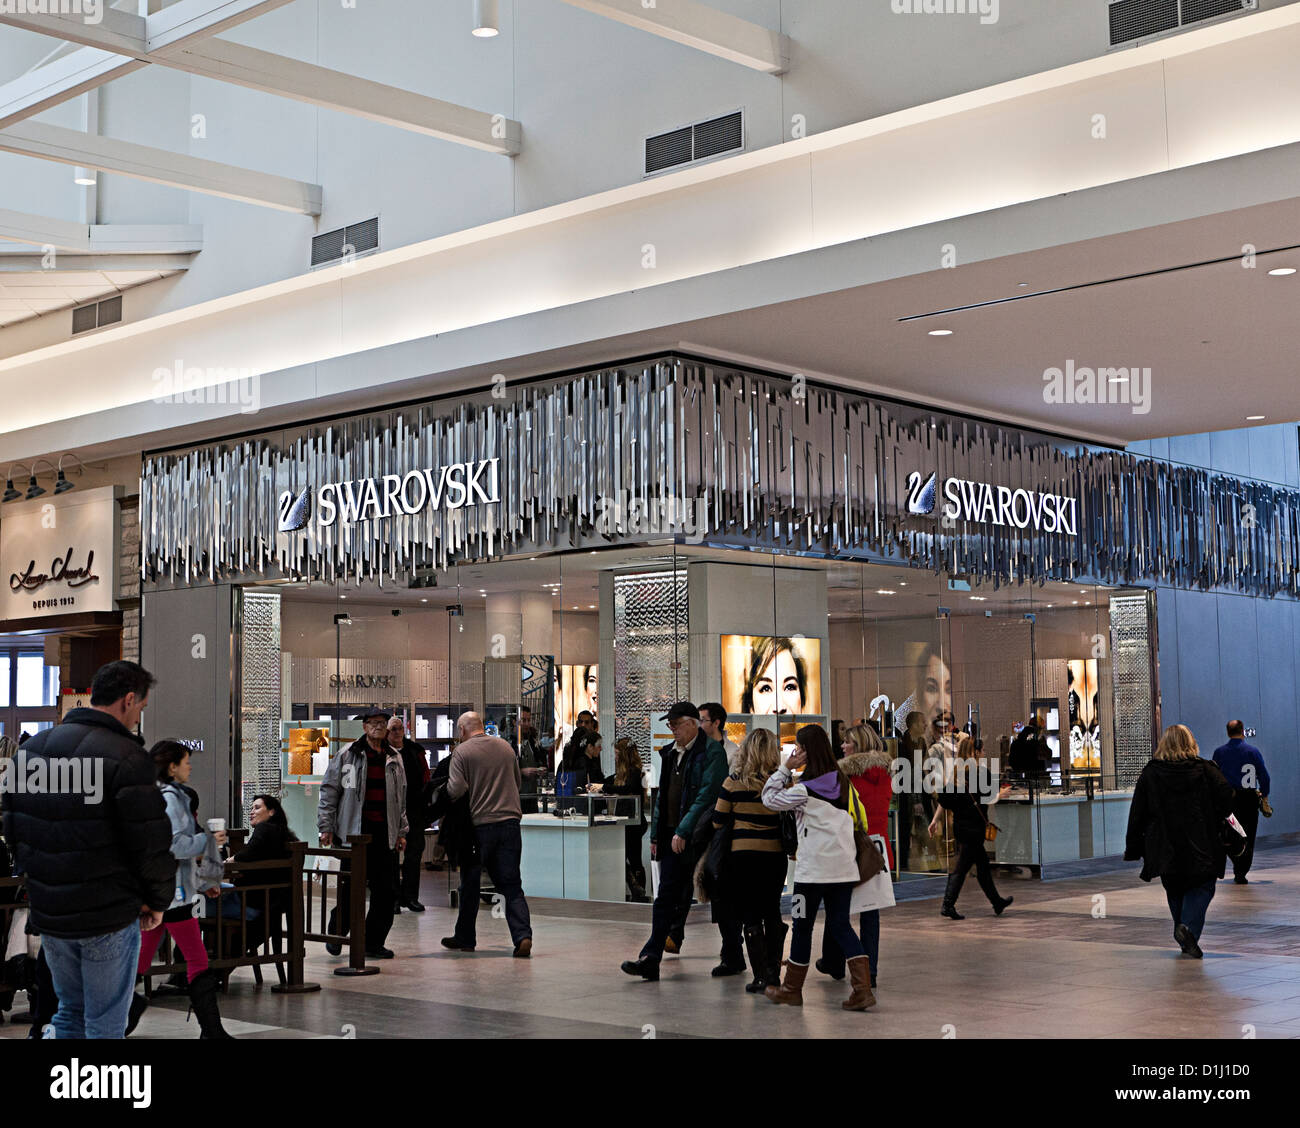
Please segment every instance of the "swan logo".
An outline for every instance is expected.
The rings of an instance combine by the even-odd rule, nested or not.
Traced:
[[[920,516],[931,515],[935,511],[937,491],[937,474],[932,472],[927,479],[923,480],[921,473],[913,471],[907,478],[908,498],[908,514]]]
[[[286,533],[298,531],[304,529],[310,520],[312,508],[310,487],[306,487],[294,498],[292,491],[286,491],[279,497],[279,532]]]

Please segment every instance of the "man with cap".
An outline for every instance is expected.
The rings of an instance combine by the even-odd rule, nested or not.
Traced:
[[[350,835],[367,834],[371,837],[366,859],[366,882],[371,896],[365,923],[365,950],[368,958],[391,959],[395,953],[383,946],[394,920],[397,854],[403,849],[410,831],[407,813],[407,781],[400,751],[391,747],[386,737],[390,712],[372,707],[355,718],[363,723],[364,735],[331,760],[321,786],[318,810],[318,827],[322,847],[345,846]],[[329,919],[329,933],[346,935],[350,931],[349,879],[339,878],[339,900]],[[341,945],[330,943],[326,948],[333,956],[341,953]],[[344,861],[343,872],[351,867]]]
[[[724,746],[710,739],[700,725],[700,711],[690,702],[678,702],[663,716],[674,736],[674,742],[661,750],[662,763],[659,786],[650,823],[651,857],[659,862],[659,882],[652,910],[652,931],[637,960],[625,961],[620,967],[626,974],[652,981],[658,980],[662,955],[680,905],[693,879],[695,858],[691,845],[693,831],[701,818],[709,817],[728,771]]]

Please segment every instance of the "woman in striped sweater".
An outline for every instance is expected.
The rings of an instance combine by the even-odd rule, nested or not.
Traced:
[[[780,967],[787,930],[782,917],[781,898],[787,871],[787,860],[783,849],[779,815],[765,806],[761,798],[762,786],[779,765],[779,743],[775,732],[757,728],[748,735],[740,748],[738,770],[725,780],[715,807],[714,824],[719,830],[732,826],[731,850],[727,862],[727,880],[744,927],[744,937],[754,980],[745,987],[749,993],[762,993],[767,985],[780,983]]]

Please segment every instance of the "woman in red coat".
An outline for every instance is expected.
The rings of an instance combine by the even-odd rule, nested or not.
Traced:
[[[891,762],[881,738],[872,727],[856,723],[842,733],[842,758],[838,763],[840,770],[848,777],[861,799],[867,815],[869,834],[882,836],[885,840],[890,871],[894,867],[892,846],[888,830],[888,818],[892,792]],[[878,970],[880,924],[879,909],[859,913],[859,933],[864,949],[870,960],[871,984],[875,988]],[[833,941],[824,932],[822,958],[816,962],[817,970],[839,981],[845,974],[844,958]]]

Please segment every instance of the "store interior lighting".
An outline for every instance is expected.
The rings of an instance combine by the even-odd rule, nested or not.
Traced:
[[[473,0],[473,10],[474,20],[472,33],[475,37],[484,38],[496,37],[499,33],[499,5],[498,0]]]

